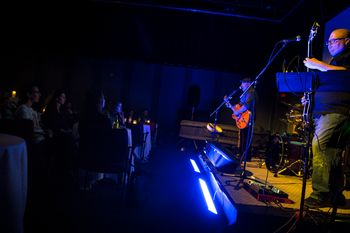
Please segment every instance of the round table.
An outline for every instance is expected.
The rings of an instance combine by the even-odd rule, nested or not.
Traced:
[[[19,137],[7,134],[0,134],[0,232],[4,233],[11,232],[18,233],[23,233],[23,219],[25,210],[27,194],[27,149],[25,140]]]

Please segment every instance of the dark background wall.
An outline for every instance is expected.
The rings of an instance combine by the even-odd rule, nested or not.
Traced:
[[[44,99],[57,88],[66,88],[75,108],[79,109],[87,89],[92,86],[100,85],[109,99],[123,101],[125,110],[132,108],[138,110],[148,108],[159,123],[161,129],[176,135],[180,119],[190,119],[193,102],[192,98],[196,98],[194,120],[209,121],[213,120],[209,115],[222,102],[222,97],[239,87],[239,79],[247,75],[255,78],[264,67],[276,42],[282,39],[300,35],[303,39],[301,43],[290,43],[260,77],[256,87],[259,95],[259,101],[257,107],[257,128],[261,130],[280,131],[286,126],[279,119],[286,109],[281,103],[281,99],[292,102],[297,99],[284,97],[276,90],[275,73],[282,71],[282,64],[288,64],[295,69],[302,71],[303,67],[295,62],[305,57],[307,36],[313,21],[317,20],[322,25],[342,9],[326,7],[328,5],[319,1],[304,2],[282,21],[270,21],[182,11],[120,5],[106,1],[82,1],[76,5],[69,3],[49,3],[39,6],[32,3],[25,5],[13,5],[3,8],[5,12],[1,17],[2,38],[0,59],[1,63],[1,86],[5,88],[16,89],[29,82],[35,82],[41,87]],[[219,113],[218,118],[220,123],[232,123],[229,110],[222,108]],[[322,43],[315,45],[315,55],[321,56]],[[321,30],[320,41],[323,41]]]

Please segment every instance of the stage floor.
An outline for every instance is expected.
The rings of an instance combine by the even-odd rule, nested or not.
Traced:
[[[253,184],[262,183],[279,190],[287,194],[288,198],[279,198],[265,199],[261,201],[256,198],[255,192],[250,189],[244,188],[240,178],[240,171],[236,171],[236,174],[226,173],[221,172],[216,169],[205,155],[200,155],[201,159],[205,162],[217,181],[222,190],[227,196],[237,210],[238,214],[243,212],[268,215],[285,216],[289,216],[295,214],[300,208],[303,178],[302,176],[290,175],[286,175],[278,174],[276,178],[273,173],[268,170],[261,159],[254,159],[246,164],[246,176],[251,179],[244,179],[244,183],[250,183],[252,178],[259,182],[253,182]],[[338,207],[337,214],[350,219],[350,191],[344,191],[343,193],[346,198],[346,206]],[[309,197],[312,189],[311,184],[311,179],[307,179],[305,193],[305,198]],[[310,209],[310,211],[314,211],[328,213],[332,213],[332,208],[328,207],[314,210],[315,209]],[[267,197],[261,195],[258,197]],[[304,210],[308,210],[305,206]]]

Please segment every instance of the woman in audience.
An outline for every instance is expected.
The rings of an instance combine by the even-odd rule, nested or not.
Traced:
[[[50,141],[49,145],[50,149],[50,154],[52,154],[51,163],[54,174],[60,177],[60,174],[65,171],[71,171],[73,167],[74,162],[75,146],[72,133],[72,123],[63,110],[63,107],[66,101],[66,94],[64,90],[57,90],[52,97],[45,109],[45,111],[42,116],[42,121],[44,126],[49,133],[50,137]]]
[[[105,100],[103,92],[99,89],[93,88],[87,93],[81,114],[79,125],[80,142],[79,146],[80,154],[80,166],[82,169],[80,173],[81,184],[86,184],[80,187],[81,189],[90,190],[93,184],[100,180],[104,177],[103,173],[92,172],[86,173],[85,167],[94,162],[99,153],[96,151],[90,151],[96,149],[95,146],[91,147],[91,144],[95,144],[98,145],[98,140],[101,140],[97,135],[105,130],[112,130],[112,126],[110,120],[104,112],[105,104]]]
[[[57,90],[48,104],[45,109],[45,111],[42,116],[42,120],[45,127],[50,130],[52,135],[50,136],[54,136],[67,133],[71,133],[72,125],[72,124],[73,123],[69,122],[69,119],[66,115],[63,110],[63,107],[66,101],[66,94],[64,90]]]
[[[122,104],[121,102],[117,102],[114,107],[113,109],[113,113],[112,117],[113,121],[113,128],[120,128],[125,127],[125,118],[124,113],[122,109]]]
[[[81,113],[79,124],[79,131],[80,137],[87,133],[91,130],[96,129],[107,129],[107,128],[111,129],[112,127],[111,123],[109,119],[105,113],[104,115],[105,101],[103,91],[98,89],[94,88],[89,90],[87,94],[83,105],[83,109]]]

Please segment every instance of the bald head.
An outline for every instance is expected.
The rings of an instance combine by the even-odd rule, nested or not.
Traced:
[[[350,38],[350,30],[343,28],[339,29],[336,29],[332,31],[331,35],[334,34],[334,36],[337,36],[337,38]]]
[[[330,53],[333,57],[344,51],[346,49],[350,47],[350,30],[343,28],[339,28],[341,29],[337,29],[333,30],[329,37],[328,44],[328,49]]]

